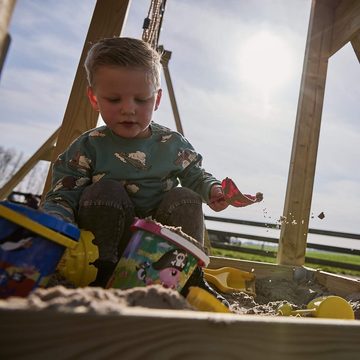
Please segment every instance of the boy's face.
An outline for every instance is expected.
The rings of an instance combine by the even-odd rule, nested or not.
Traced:
[[[94,87],[89,87],[87,93],[92,107],[97,111],[99,111],[106,125],[117,135],[126,138],[144,138],[150,136],[150,132],[149,125],[152,119],[153,111],[157,109],[159,105],[161,97],[161,90],[156,90],[153,84],[150,83],[146,72],[142,70],[123,67],[118,67],[102,66],[96,72],[94,78]]]

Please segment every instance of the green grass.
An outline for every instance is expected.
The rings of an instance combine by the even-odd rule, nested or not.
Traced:
[[[276,258],[274,257],[263,256],[255,254],[250,254],[236,251],[212,248],[211,255],[245,260],[262,262],[269,263],[276,263]],[[315,251],[312,250],[307,252],[306,256],[309,257],[327,260],[331,261],[335,261],[353,264],[360,264],[360,256],[347,254],[327,253],[329,252]],[[304,265],[310,268],[317,269],[328,272],[336,274],[356,276],[360,277],[360,271],[344,269],[330,266],[320,265],[315,264],[307,262]],[[276,248],[269,246],[262,247],[257,245],[250,244],[246,244],[246,247],[272,251],[276,251]]]

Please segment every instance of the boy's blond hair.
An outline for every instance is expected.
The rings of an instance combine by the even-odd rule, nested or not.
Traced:
[[[85,67],[89,86],[95,87],[94,76],[98,68],[102,66],[117,66],[142,69],[148,72],[149,80],[154,86],[157,91],[160,87],[161,55],[156,51],[146,42],[134,38],[120,37],[115,37],[113,38],[105,38],[96,43],[90,48],[85,61]]]

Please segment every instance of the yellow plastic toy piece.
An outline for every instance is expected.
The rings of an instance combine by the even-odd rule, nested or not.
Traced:
[[[59,263],[57,268],[60,274],[70,281],[76,286],[81,287],[87,286],[96,279],[97,273],[97,268],[90,263],[94,262],[99,256],[99,254],[97,246],[93,244],[94,235],[89,231],[81,230],[80,240],[75,248],[68,248],[65,252]]]
[[[255,296],[255,274],[238,269],[230,267],[221,267],[223,268],[213,269],[206,268],[202,271],[204,271],[205,279],[210,283],[218,288],[221,292],[225,293],[238,292],[242,291]]]
[[[201,288],[197,287],[190,287],[188,294],[186,298],[189,303],[197,309],[201,311],[215,312],[226,313],[231,313],[231,311],[221,302],[212,295],[205,290]]]
[[[325,296],[319,297],[314,299],[308,303],[307,308],[315,310],[315,316],[319,317],[341,319],[355,319],[354,312],[350,304],[346,300],[341,297],[337,296]]]
[[[354,312],[350,304],[344,299],[338,296],[323,296],[314,299],[307,304],[307,309],[295,310],[292,309],[291,305],[287,303],[282,305],[278,309],[278,315],[287,316],[294,316],[309,315],[315,317],[325,318],[340,319],[348,319],[352,320],[355,319]]]

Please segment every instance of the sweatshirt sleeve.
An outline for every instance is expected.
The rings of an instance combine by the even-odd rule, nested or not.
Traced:
[[[84,134],[74,141],[65,152],[61,154],[53,165],[52,172],[52,185],[51,189],[47,194],[42,209],[47,213],[60,217],[69,222],[75,222],[77,212],[80,198],[83,191],[92,181],[92,176],[93,162],[95,158],[93,155],[94,151],[89,141],[89,137]]]
[[[209,201],[210,189],[215,184],[220,184],[222,183],[218,180],[211,174],[205,171],[202,167],[202,156],[196,152],[190,143],[183,137],[183,140],[185,147],[182,151],[183,160],[183,170],[179,176],[179,179],[182,186],[187,187],[199,194],[206,203]]]

